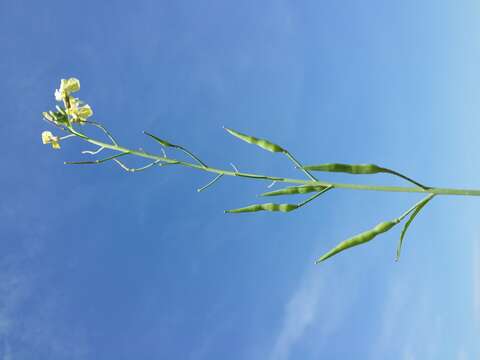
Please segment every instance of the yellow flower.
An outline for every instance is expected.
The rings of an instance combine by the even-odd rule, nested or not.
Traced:
[[[91,108],[88,104],[81,106],[79,105],[84,104],[77,98],[72,98],[74,97],[70,98],[70,107],[71,108],[67,109],[67,114],[71,116],[73,122],[81,122],[86,121],[87,118],[93,115],[93,111]]]
[[[43,144],[51,144],[53,149],[60,149],[60,146],[59,141],[60,141],[59,137],[55,136],[49,131],[45,131],[43,132],[42,133],[42,140]]]
[[[60,89],[56,89],[55,92],[55,99],[58,101],[62,101],[71,93],[76,92],[80,90],[80,83],[78,79],[74,78],[71,78],[67,79],[61,79]]]
[[[89,105],[87,104],[78,109],[78,117],[81,119],[86,119],[89,117],[93,115],[93,111]]]

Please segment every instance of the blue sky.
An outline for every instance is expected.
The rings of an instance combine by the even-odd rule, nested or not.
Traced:
[[[194,191],[212,178],[195,170],[171,167],[131,175],[109,163],[100,166],[66,167],[63,161],[84,159],[87,146],[76,140],[66,140],[59,152],[41,144],[40,132],[51,129],[41,118],[41,112],[54,107],[53,93],[61,78],[76,76],[82,81],[80,97],[93,106],[96,120],[107,126],[126,146],[159,152],[158,146],[141,134],[143,129],[188,147],[210,164],[228,168],[231,161],[241,170],[302,178],[283,156],[264,152],[228,136],[221,126],[268,138],[292,151],[304,163],[340,162],[381,164],[396,169],[430,185],[480,188],[478,153],[480,98],[478,3],[474,1],[202,1],[138,1],[80,2],[3,0],[0,4],[0,92],[2,96],[1,145],[4,169],[1,173],[0,234],[0,354],[1,360],[34,359],[386,359],[478,359],[480,330],[480,198],[438,197],[429,204],[409,229],[400,263],[393,262],[399,229],[315,267],[313,260],[343,239],[400,214],[419,198],[415,195],[332,191],[296,213],[227,215],[222,210],[254,203],[269,183],[225,178],[206,192]],[[379,175],[374,177],[323,176],[337,181],[400,184],[399,180]]]

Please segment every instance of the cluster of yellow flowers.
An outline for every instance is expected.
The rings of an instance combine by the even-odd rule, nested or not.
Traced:
[[[75,78],[70,78],[68,79],[61,79],[60,88],[55,90],[55,99],[60,102],[63,102],[64,108],[56,106],[57,112],[52,111],[44,112],[43,113],[44,118],[53,123],[66,125],[67,127],[74,123],[83,124],[89,117],[93,115],[93,111],[89,105],[74,97],[71,94],[80,90],[80,81]],[[60,149],[60,144],[59,143],[62,138],[55,136],[50,131],[44,131],[42,134],[42,142],[45,144],[51,144],[54,149]]]

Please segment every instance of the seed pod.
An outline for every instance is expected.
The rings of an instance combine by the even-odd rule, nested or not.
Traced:
[[[354,164],[332,163],[328,163],[326,164],[312,165],[302,167],[306,170],[314,171],[331,172],[338,172],[352,174],[369,174],[386,173],[394,175],[404,179],[422,188],[427,189],[427,187],[402,174],[390,169],[378,166],[374,164]]]
[[[162,139],[157,136],[154,135],[145,131],[143,133],[148,136],[152,138],[158,142],[165,147],[171,147],[176,148],[179,146],[168,142],[168,141]]]
[[[307,185],[305,186],[296,186],[288,187],[286,188],[273,191],[262,193],[261,196],[273,196],[286,195],[299,194],[303,194],[320,191],[324,190],[328,186],[316,185]]]
[[[317,264],[333,256],[338,253],[355,246],[363,244],[375,238],[376,236],[389,230],[400,222],[397,218],[396,220],[379,223],[374,228],[354,236],[342,242],[321,257],[316,261]]]
[[[174,144],[173,144],[154,135],[145,131],[143,131],[144,134],[152,138],[156,141],[158,142],[165,147],[169,147],[178,149],[184,152],[185,153],[204,167],[207,167],[207,165],[191,152],[182,146]]]
[[[353,164],[331,163],[326,164],[312,165],[308,166],[304,166],[305,169],[313,171],[334,172],[340,172],[354,174],[372,174],[381,173],[389,169],[385,169],[373,164]]]
[[[240,133],[234,130],[227,128],[223,128],[232,135],[248,143],[256,145],[264,149],[265,150],[272,152],[281,152],[286,153],[286,150],[281,147],[280,146],[269,141],[264,139],[260,139],[255,137]]]
[[[279,212],[289,212],[298,208],[298,205],[294,204],[281,204],[267,203],[265,204],[257,204],[235,209],[230,210],[226,210],[225,213],[233,213],[254,212],[262,211]]]
[[[405,224],[402,230],[400,237],[399,243],[397,249],[396,255],[396,259],[394,260],[398,261],[400,257],[404,237],[409,227],[415,218],[422,209],[434,196],[435,195],[431,194],[421,201],[417,206],[410,216],[408,220]]]

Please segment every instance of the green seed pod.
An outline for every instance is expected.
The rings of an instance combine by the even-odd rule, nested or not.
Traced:
[[[168,141],[162,139],[152,134],[145,131],[144,130],[144,134],[152,138],[158,142],[165,147],[170,147],[177,148],[178,146],[168,142]]]
[[[307,166],[304,166],[304,169],[313,171],[334,172],[338,172],[354,174],[373,174],[385,172],[390,172],[385,169],[373,164],[353,164],[331,163],[326,163],[328,164],[323,164]]]
[[[306,171],[338,172],[352,174],[369,174],[386,173],[397,176],[418,186],[422,188],[426,189],[429,188],[404,175],[393,170],[375,165],[376,164],[353,164],[331,163],[326,164],[312,165],[303,167]]]
[[[281,204],[268,203],[264,204],[259,204],[251,205],[246,207],[229,210],[224,211],[227,213],[233,213],[254,212],[262,211],[279,212],[289,212],[298,208],[298,205],[294,204]]]
[[[349,248],[363,244],[375,238],[376,236],[389,230],[400,222],[396,219],[394,220],[380,223],[374,227],[374,228],[354,236],[342,242],[321,257],[316,261],[317,264]]]
[[[174,144],[173,144],[154,135],[145,131],[143,131],[144,134],[152,138],[156,141],[158,142],[165,147],[168,147],[178,149],[182,151],[197,162],[204,167],[207,167],[207,165],[191,152],[182,146]]]
[[[286,153],[286,150],[281,147],[278,145],[268,141],[269,140],[261,139],[255,137],[240,133],[234,130],[227,128],[223,128],[232,135],[248,143],[256,145],[264,149],[265,150],[272,152],[281,152]]]
[[[434,194],[431,194],[425,198],[420,202],[418,204],[415,209],[411,214],[410,217],[404,226],[401,233],[399,242],[397,248],[396,256],[395,260],[398,261],[400,257],[402,247],[404,238],[407,231],[409,227],[415,218],[418,214],[423,208],[434,196]]]
[[[317,185],[307,185],[305,186],[295,186],[277,190],[269,192],[262,193],[261,196],[277,196],[282,195],[303,194],[321,191],[327,188],[327,186]]]

